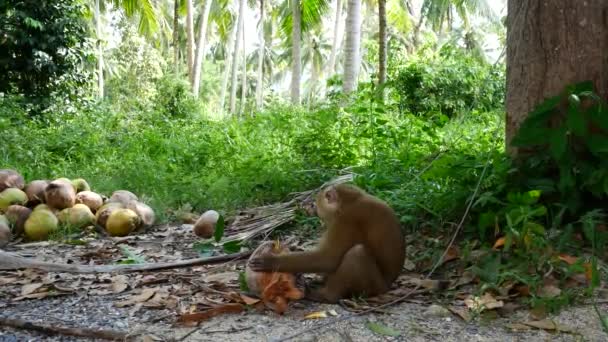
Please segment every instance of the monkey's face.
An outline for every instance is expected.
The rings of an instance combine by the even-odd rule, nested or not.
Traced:
[[[329,222],[337,214],[339,206],[339,201],[338,194],[335,187],[331,186],[325,189],[324,189],[317,194],[316,201],[316,210],[317,214],[322,221]]]

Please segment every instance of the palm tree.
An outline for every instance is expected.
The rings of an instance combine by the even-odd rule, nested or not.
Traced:
[[[220,99],[220,108],[223,112],[224,109],[229,76],[232,69],[231,64],[235,62],[233,58],[233,46],[232,42],[236,39],[237,24],[232,23],[231,30],[225,45],[228,45],[228,49],[225,53],[224,74],[222,80],[221,92]]]
[[[241,87],[242,85],[241,92],[241,102],[239,111],[241,115],[244,115],[246,101],[247,87],[247,60],[245,50],[246,43],[245,38],[244,21],[243,19],[242,26],[243,24],[242,35],[243,50],[242,57],[242,72]]]
[[[310,76],[307,85],[307,101],[310,106],[313,102],[313,99],[318,92],[319,79],[323,76],[323,70],[325,65],[328,60],[328,52],[331,51],[332,46],[328,42],[323,34],[323,30],[319,30],[315,34],[311,34],[305,41],[304,49],[302,59],[304,63],[304,68],[308,67],[310,71]]]
[[[496,21],[497,19],[496,15],[486,0],[424,0],[421,9],[421,17],[427,21],[436,32],[441,32],[444,25],[446,24],[448,30],[452,29],[455,12],[459,16],[462,21],[465,28],[470,28],[470,16],[472,15],[481,17]]]
[[[339,32],[342,14],[343,7],[342,0],[336,0],[335,16],[334,25],[332,47],[329,62],[327,68],[327,74],[331,75],[335,73],[335,68],[337,52],[338,48],[341,44],[341,39],[342,37]]]
[[[300,49],[301,39],[301,15],[300,0],[291,0],[292,20],[293,24],[292,25],[292,63],[291,94],[291,99],[293,104],[298,105],[300,104],[300,91],[301,69],[301,53]]]
[[[378,0],[378,16],[379,20],[378,39],[379,44],[378,61],[378,87],[382,93],[383,86],[386,81],[387,55],[388,48],[387,43],[387,29],[386,6],[386,0]]]
[[[265,44],[264,33],[265,13],[264,4],[265,4],[264,0],[260,0],[260,11],[259,30],[258,34],[259,36],[258,59],[257,77],[256,92],[256,107],[258,110],[262,108],[263,104],[263,68]]]
[[[193,0],[186,0],[186,8],[187,12],[186,17],[186,22],[187,44],[187,65],[188,75],[191,82],[193,79],[193,73],[194,51],[194,21],[193,17],[194,15]]]
[[[361,60],[360,51],[361,29],[361,0],[348,0],[348,5],[346,23],[346,37],[343,82],[343,89],[344,93],[350,93],[356,89]]]
[[[180,0],[174,0],[173,26],[172,38],[173,38],[174,57],[173,59],[175,71],[176,75],[179,71],[179,49],[180,51],[179,42],[179,28],[180,4]]]
[[[229,112],[234,115],[236,108],[237,76],[239,49],[239,43],[241,40],[241,33],[242,35],[244,16],[245,0],[239,0],[239,11],[237,23],[237,28],[235,36],[234,44],[234,48],[232,52],[232,61],[231,72],[232,76],[231,79],[231,84],[230,105]]]
[[[199,31],[199,35],[197,44],[193,70],[192,83],[192,90],[195,97],[198,98],[199,94],[200,83],[202,64],[203,57],[205,52],[205,44],[206,40],[207,30],[209,15],[212,3],[213,0],[205,0],[203,5],[202,16]]]
[[[102,33],[101,26],[101,21],[100,0],[95,0],[94,14],[95,18],[95,24],[96,28],[95,30],[97,38],[97,57],[98,67],[97,72],[98,98],[104,98],[104,63],[102,42],[101,37]]]

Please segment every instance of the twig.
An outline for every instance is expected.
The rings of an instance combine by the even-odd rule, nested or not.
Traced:
[[[123,332],[112,330],[106,330],[86,328],[80,328],[60,326],[56,324],[50,325],[32,322],[20,319],[9,319],[11,318],[0,317],[0,325],[27,330],[32,330],[48,334],[57,334],[81,337],[90,338],[112,340],[127,340],[128,334]]]
[[[203,331],[207,334],[216,333],[234,333],[243,331],[248,330],[254,328],[250,326],[249,327],[235,328],[228,329],[224,330],[207,330]]]
[[[33,268],[51,272],[84,273],[111,273],[136,272],[158,270],[170,269],[187,267],[201,265],[213,264],[236,260],[248,257],[253,251],[248,251],[226,255],[192,259],[174,262],[122,265],[77,265],[39,261],[34,259],[25,258],[13,253],[5,252],[0,249],[0,270],[10,270],[24,268]]]

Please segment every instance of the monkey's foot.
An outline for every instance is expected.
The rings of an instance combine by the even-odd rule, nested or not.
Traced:
[[[323,287],[322,288],[308,289],[307,287],[306,291],[305,298],[312,301],[323,303],[327,303],[334,304],[338,302],[339,296],[336,295],[327,290],[327,288]]]

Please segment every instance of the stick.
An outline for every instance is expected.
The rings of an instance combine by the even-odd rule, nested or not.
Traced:
[[[79,328],[60,326],[56,324],[51,325],[31,322],[20,319],[13,319],[2,317],[0,317],[0,325],[27,330],[32,330],[48,334],[58,334],[90,338],[112,340],[125,340],[128,338],[128,334],[123,332],[112,330],[105,330],[86,328]]]
[[[5,252],[0,249],[0,270],[11,270],[23,268],[34,268],[49,272],[86,273],[111,273],[136,272],[168,269],[181,268],[200,265],[215,264],[245,258],[250,255],[253,251],[248,251],[225,255],[210,257],[191,259],[173,262],[121,265],[76,265],[60,263],[54,263],[41,261],[29,258],[25,258],[13,253]]]

